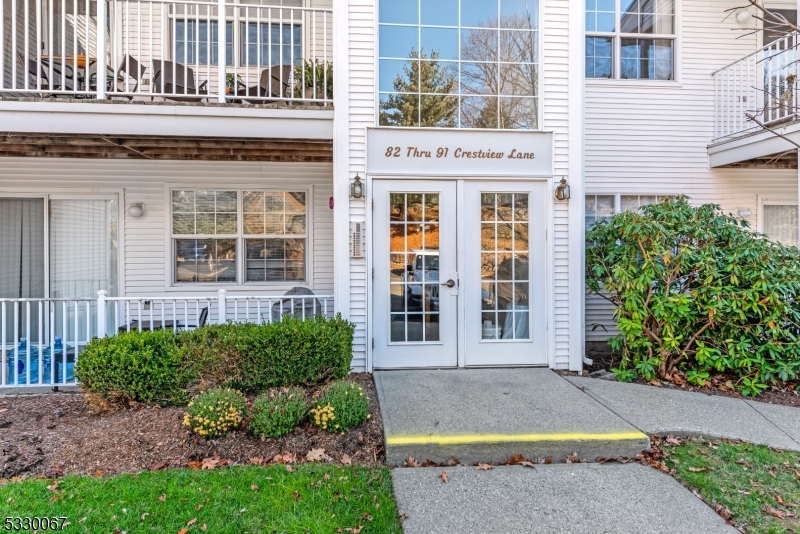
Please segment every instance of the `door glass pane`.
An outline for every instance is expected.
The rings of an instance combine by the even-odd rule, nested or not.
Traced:
[[[44,269],[44,199],[19,199],[0,199],[0,298],[43,298],[45,294]],[[19,313],[17,337],[26,337],[28,330],[33,335],[29,342],[38,342],[38,308],[32,304],[31,309],[30,326],[27,322],[27,313]],[[7,305],[6,328],[8,348],[0,347],[0,350],[9,349],[14,342],[14,317],[12,305]]]
[[[482,193],[480,210],[481,224],[481,308],[482,340],[516,339],[530,339],[529,291],[529,218],[528,213],[529,199],[527,194],[509,193]]]
[[[118,296],[118,223],[117,202],[109,200],[52,200],[49,205],[50,213],[50,297],[55,298],[96,298],[98,290],[106,290],[111,298]],[[95,336],[96,321],[92,320],[86,325],[86,313],[78,313],[78,330]],[[55,327],[56,335],[69,337],[70,332],[64,333],[60,331],[63,325],[62,309],[56,306]],[[66,325],[75,325],[75,309],[67,307]],[[90,318],[96,315],[96,303],[92,301],[89,305],[91,310]],[[80,236],[79,244],[75,241],[75,236]],[[113,309],[109,305],[109,315]]]
[[[390,198],[390,248],[390,319],[391,341],[396,343],[411,342],[439,342],[439,193],[391,193]]]

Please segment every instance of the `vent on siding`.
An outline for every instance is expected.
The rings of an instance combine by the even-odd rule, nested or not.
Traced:
[[[350,222],[350,238],[349,242],[350,248],[350,258],[364,258],[365,254],[364,229],[365,222]]]

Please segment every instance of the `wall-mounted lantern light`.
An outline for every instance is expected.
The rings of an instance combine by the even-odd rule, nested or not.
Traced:
[[[570,198],[570,187],[567,182],[566,178],[562,178],[559,184],[556,188],[555,192],[555,196],[556,200],[561,201],[568,201]]]
[[[133,203],[129,206],[127,211],[130,216],[136,218],[141,217],[145,212],[145,204],[142,202]]]
[[[752,216],[752,212],[749,208],[743,207],[740,208],[737,208],[737,212],[739,217],[742,218],[746,218]]]
[[[350,194],[351,198],[356,199],[363,199],[364,195],[365,186],[360,177],[357,173],[354,179],[350,186]]]
[[[749,11],[745,10],[740,10],[736,15],[736,19],[738,23],[742,24],[746,23],[751,19],[751,15]]]

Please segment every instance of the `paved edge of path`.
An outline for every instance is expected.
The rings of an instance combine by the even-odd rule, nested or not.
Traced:
[[[670,476],[648,466],[632,464],[580,464],[538,465],[534,468],[514,466],[500,466],[488,471],[480,471],[464,466],[441,468],[405,468],[392,470],[392,480],[400,514],[408,514],[402,528],[406,534],[457,533],[560,533],[671,534],[677,532],[730,533],[737,532],[702,501]],[[448,483],[443,482],[441,472],[447,473]]]
[[[648,435],[659,434],[737,439],[781,449],[800,451],[800,408],[776,405],[761,402],[638,384],[623,383],[583,377],[566,376],[567,381],[632,425]]]

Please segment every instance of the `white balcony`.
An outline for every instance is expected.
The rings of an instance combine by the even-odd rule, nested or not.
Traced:
[[[732,63],[713,73],[715,92],[714,127],[715,135],[709,147],[710,166],[715,167],[745,162],[776,162],[775,157],[795,148],[786,138],[800,137],[798,86],[798,67],[800,34],[790,34]]]
[[[151,99],[186,102],[315,104],[324,106],[332,104],[332,10],[323,8],[274,6],[265,2],[134,0],[1,0],[5,25],[0,28],[0,87],[5,95],[52,97]]]

